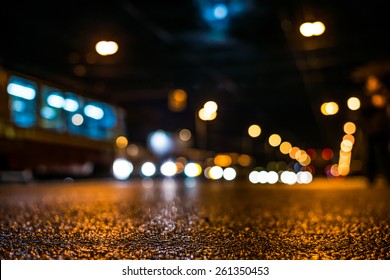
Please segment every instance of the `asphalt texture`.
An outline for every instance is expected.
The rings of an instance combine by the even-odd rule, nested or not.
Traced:
[[[65,182],[22,185],[0,185],[0,259],[9,259],[197,259],[230,260],[261,259],[265,260],[322,259],[390,259],[390,187],[367,188],[361,179],[330,181],[324,178],[307,185],[290,186],[282,185],[253,185],[245,181],[230,182],[224,181],[189,181],[169,179],[141,180],[135,179],[127,182],[120,182],[107,180],[69,183]]]

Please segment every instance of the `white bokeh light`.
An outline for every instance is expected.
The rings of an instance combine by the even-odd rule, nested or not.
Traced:
[[[161,165],[160,170],[161,174],[162,174],[167,177],[170,177],[174,176],[177,172],[177,167],[175,163],[171,161],[166,161]]]
[[[201,166],[197,163],[194,163],[192,162],[185,165],[184,172],[187,177],[195,177],[199,176],[202,172],[202,170]]]
[[[78,126],[82,125],[84,121],[84,119],[82,115],[80,114],[77,114],[73,115],[71,120],[73,125]]]
[[[208,174],[211,179],[217,180],[222,178],[223,176],[223,169],[219,166],[214,166],[210,168]]]
[[[280,178],[283,183],[291,185],[295,184],[297,181],[297,176],[294,172],[290,171],[284,171],[283,173],[282,171]]]
[[[258,178],[257,178],[259,183],[263,184],[267,183],[268,180],[267,179],[268,172],[264,170],[261,171],[257,173],[259,174],[257,174]]]
[[[235,179],[237,175],[237,173],[235,169],[231,167],[228,167],[223,170],[223,176],[225,180],[231,181]]]
[[[274,184],[278,182],[279,177],[277,172],[273,171],[269,171],[267,174],[267,183],[272,184]]]
[[[145,162],[141,167],[141,173],[146,177],[150,177],[154,175],[155,175],[156,171],[156,166],[151,162]]]
[[[250,171],[249,177],[249,181],[254,184],[260,183],[259,182],[258,177],[258,173],[260,172],[256,171],[252,171],[251,173]]]
[[[115,54],[118,50],[119,48],[117,43],[113,41],[100,41],[95,45],[95,49],[97,53],[103,56],[106,56]]]
[[[116,159],[113,164],[113,171],[114,177],[120,180],[125,180],[129,178],[133,170],[133,166],[132,163],[124,159]]]
[[[306,171],[301,171],[297,173],[297,182],[301,184],[307,184],[311,183],[313,179],[313,175],[310,172]]]

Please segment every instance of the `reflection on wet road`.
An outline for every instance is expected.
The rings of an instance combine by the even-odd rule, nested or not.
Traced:
[[[325,180],[305,186],[266,186],[250,185],[246,182],[208,182],[163,179],[159,180],[135,180],[128,182],[107,181],[71,183],[47,183],[36,186],[0,186],[0,259],[271,259],[390,259],[390,188],[365,189],[358,181],[347,181],[337,186]]]

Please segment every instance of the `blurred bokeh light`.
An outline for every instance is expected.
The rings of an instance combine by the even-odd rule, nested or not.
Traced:
[[[96,43],[95,49],[97,53],[103,56],[106,56],[115,54],[118,50],[118,48],[119,48],[117,43],[113,41],[98,41],[100,42]]]

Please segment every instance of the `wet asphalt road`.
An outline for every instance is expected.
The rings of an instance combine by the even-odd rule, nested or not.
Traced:
[[[332,182],[323,179],[306,186],[294,186],[276,185],[272,186],[252,185],[247,182],[199,182],[167,179],[151,181],[135,180],[128,182],[102,181],[69,183],[48,183],[26,186],[10,186],[0,185],[0,259],[265,259],[269,260],[296,259],[390,259],[390,188],[382,187],[366,188],[360,179]]]

